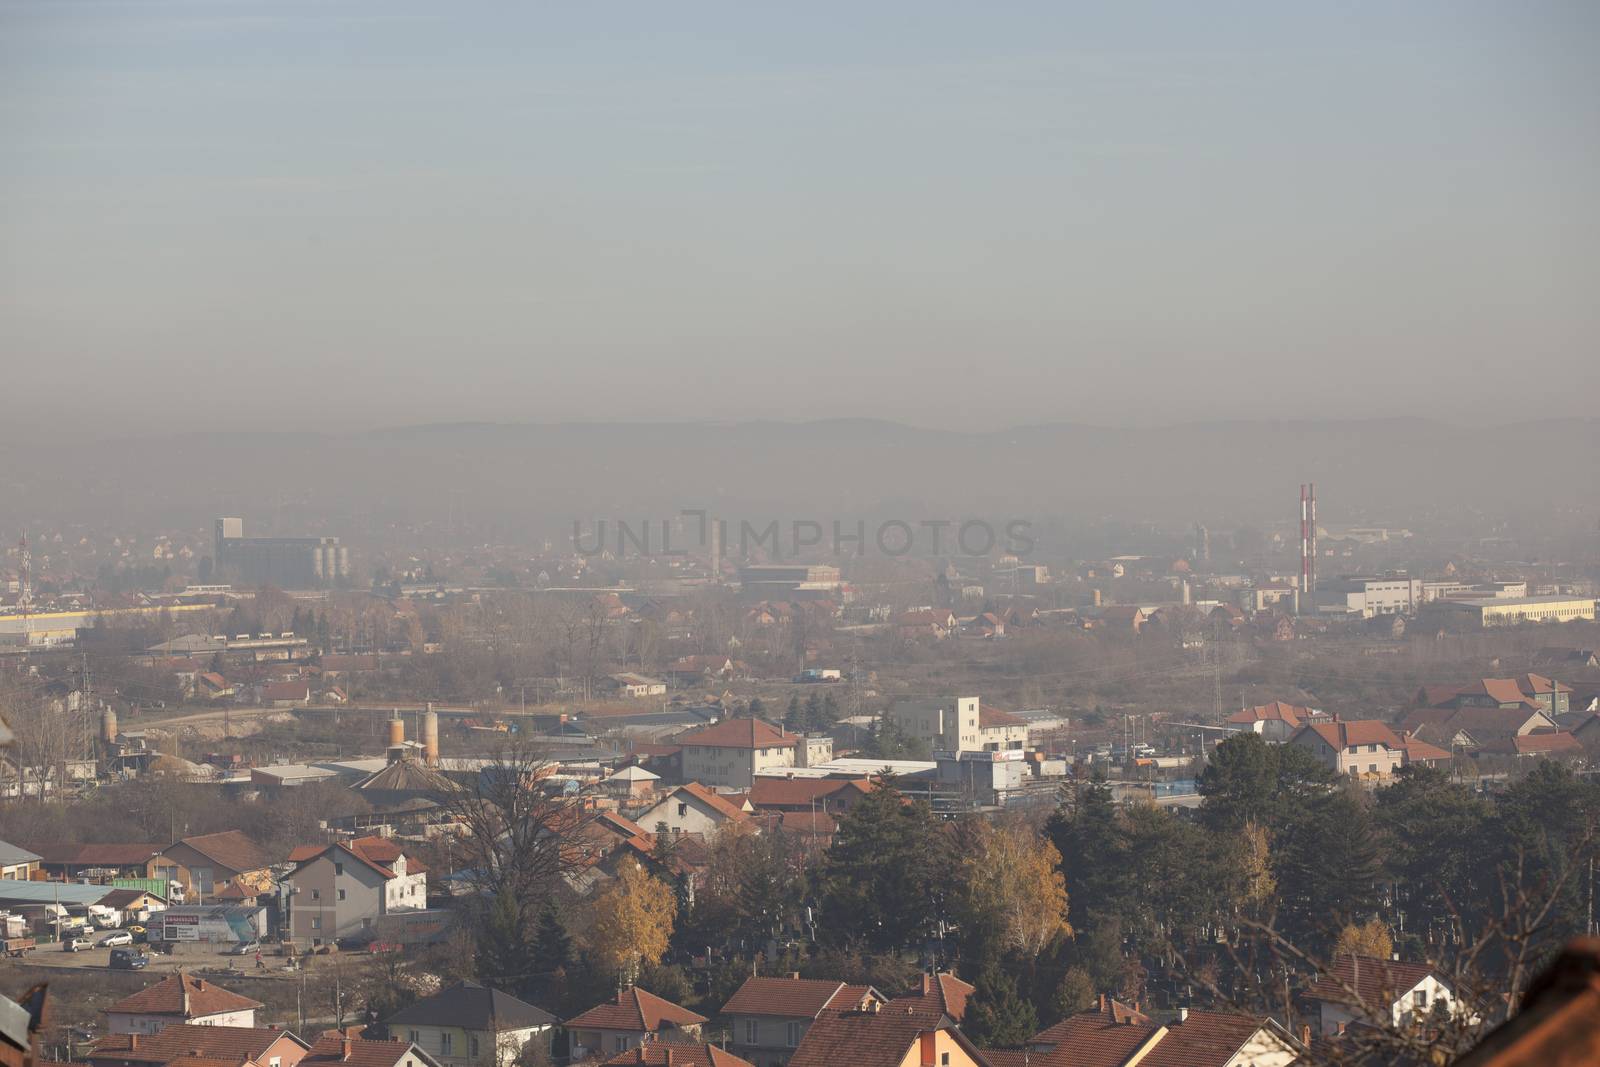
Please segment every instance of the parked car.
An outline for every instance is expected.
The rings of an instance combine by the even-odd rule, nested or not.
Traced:
[[[119,930],[100,939],[96,946],[105,948],[129,945],[133,944],[133,935],[126,930]]]
[[[134,970],[146,968],[149,963],[149,957],[131,948],[116,948],[111,951],[109,964],[112,969],[125,969]]]
[[[259,941],[255,940],[239,942],[225,950],[224,955],[233,956],[246,956],[259,952],[261,947]]]
[[[89,949],[93,947],[93,942],[87,937],[74,937],[65,938],[62,942],[62,946],[65,951],[73,952],[85,950]]]
[[[147,940],[148,934],[147,928],[143,925],[135,924],[125,928],[132,936],[135,943],[141,943]]]

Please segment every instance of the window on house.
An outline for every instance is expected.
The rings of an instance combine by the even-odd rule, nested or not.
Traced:
[[[758,1024],[756,1020],[748,1018],[745,1022],[745,1044],[756,1044],[758,1040]]]
[[[1376,764],[1369,764],[1369,772],[1376,773],[1378,768]]]
[[[940,1063],[941,1067],[949,1067],[950,1061],[950,1054],[947,1052],[943,1052],[940,1057]]]
[[[630,1039],[624,1036],[613,1038],[615,1052],[623,1052],[628,1050],[630,1043]]]
[[[480,1052],[479,1039],[476,1035],[469,1035],[469,1055],[474,1058],[478,1057]]]
[[[802,1035],[801,1030],[801,1023],[792,1021],[785,1024],[785,1038],[787,1046],[793,1048],[798,1046]]]
[[[440,1037],[440,1052],[444,1055],[449,1055],[452,1053],[453,1035],[447,1032],[441,1032]]]
[[[321,929],[321,917],[313,917],[311,920],[311,929]]]
[[[687,815],[688,806],[686,802],[681,802],[677,804],[678,811],[678,815],[682,817]]]
[[[341,863],[335,863],[335,872],[336,876],[342,876],[344,873],[344,865]]]
[[[313,889],[311,894],[312,900],[320,900],[320,890],[316,889]]]
[[[346,890],[341,888],[337,892],[337,898],[340,902],[346,900]]]
[[[281,1057],[275,1056],[270,1058],[268,1067],[280,1067],[281,1063]]]
[[[1428,991],[1425,989],[1420,989],[1411,995],[1411,1002],[1420,1008],[1426,1008],[1428,1005]]]

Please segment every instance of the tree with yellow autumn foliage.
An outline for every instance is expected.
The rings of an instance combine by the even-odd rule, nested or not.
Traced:
[[[1068,896],[1059,853],[1054,844],[1021,822],[998,824],[978,818],[960,826],[962,928],[965,940],[976,946],[993,939],[990,947],[1028,957],[1036,956],[1060,938],[1073,933],[1067,917]]]
[[[1335,957],[1343,955],[1355,955],[1386,960],[1393,954],[1392,936],[1388,928],[1381,920],[1374,918],[1363,924],[1348,923],[1341,931],[1335,947]]]
[[[593,911],[593,923],[587,937],[588,947],[600,967],[618,975],[624,986],[633,984],[642,965],[658,963],[668,948],[677,908],[676,898],[671,888],[646,872],[636,862],[622,864],[617,879],[595,899]]]

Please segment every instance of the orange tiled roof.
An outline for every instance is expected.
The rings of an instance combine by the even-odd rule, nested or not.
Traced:
[[[658,1042],[651,1042],[619,1054],[603,1062],[603,1067],[610,1067],[614,1065],[645,1064],[669,1067],[755,1067],[747,1061],[710,1044],[698,1045]]]
[[[1312,731],[1332,748],[1341,751],[1353,746],[1367,744],[1380,744],[1397,751],[1402,748],[1399,738],[1387,724],[1377,720],[1338,720],[1308,724],[1301,729]]]
[[[186,1018],[261,1008],[261,1003],[228,990],[206,980],[193,977],[181,971],[113,1004],[104,1010],[113,1013],[164,1015]]]
[[[680,1027],[705,1023],[706,1018],[646,991],[634,987],[619,992],[614,1000],[600,1004],[565,1022],[568,1028],[579,1027],[614,1030],[657,1032],[666,1024]]]
[[[754,718],[737,718],[689,731],[674,738],[676,744],[683,745],[746,749],[782,747],[794,744],[797,735],[787,733],[762,720]]]

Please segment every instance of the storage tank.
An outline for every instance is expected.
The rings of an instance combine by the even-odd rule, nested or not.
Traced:
[[[388,720],[388,745],[392,747],[404,744],[404,724],[403,719],[397,716]]]
[[[431,767],[437,767],[439,763],[439,722],[437,714],[429,703],[424,718],[424,733],[423,742],[425,763]]]
[[[108,705],[103,709],[101,717],[101,741],[108,745],[115,743],[118,736],[118,724],[115,709]]]

